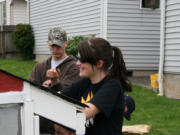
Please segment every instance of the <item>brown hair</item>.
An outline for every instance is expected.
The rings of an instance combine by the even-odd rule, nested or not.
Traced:
[[[91,39],[84,41],[78,44],[78,51],[81,57],[81,61],[90,63],[92,65],[96,65],[99,60],[103,60],[104,61],[103,68],[104,71],[108,72],[110,77],[117,80],[120,80],[125,91],[131,91],[131,87],[128,80],[127,76],[127,72],[123,56],[119,48],[112,46],[111,46],[109,42],[101,38],[91,38]]]

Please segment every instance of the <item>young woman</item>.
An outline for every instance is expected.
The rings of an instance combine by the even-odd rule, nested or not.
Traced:
[[[76,64],[80,67],[80,75],[81,79],[70,86],[63,90],[62,89],[62,94],[63,94],[78,100],[88,105],[89,107],[79,111],[85,112],[87,121],[86,122],[86,135],[122,135],[122,128],[124,109],[124,91],[131,91],[131,88],[128,82],[126,69],[122,54],[120,50],[116,47],[111,46],[109,42],[101,38],[93,38],[86,41],[82,42],[78,45],[78,60]]]

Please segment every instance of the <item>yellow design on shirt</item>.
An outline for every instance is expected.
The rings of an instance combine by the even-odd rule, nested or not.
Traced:
[[[86,100],[82,97],[81,98],[81,103],[84,103],[85,104],[90,101],[93,97],[93,92],[91,92],[93,91],[89,92],[87,97]]]

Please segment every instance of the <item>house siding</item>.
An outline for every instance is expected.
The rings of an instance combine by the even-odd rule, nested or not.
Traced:
[[[107,19],[107,39],[110,41],[112,45],[119,47],[122,51],[126,64],[128,70],[158,70],[159,62],[160,40],[160,10],[158,9],[154,10],[150,9],[141,9],[140,6],[140,0],[108,0]]]
[[[11,25],[15,25],[21,23],[28,23],[27,20],[27,4],[25,0],[13,0],[12,4],[8,10],[10,10],[10,23]]]
[[[60,1],[54,0],[49,1],[43,0],[44,1],[31,0],[30,3],[30,23],[32,26],[34,31],[35,37],[35,54],[40,55],[46,54],[50,54],[46,41],[47,41],[48,33],[49,29],[55,27],[61,27],[66,30],[67,33],[69,38],[75,36],[84,35],[82,36],[87,36],[92,34],[98,36],[100,35],[100,20],[101,12],[100,14],[101,8],[101,1],[99,0],[78,0],[74,1],[70,0],[64,0]]]
[[[167,0],[166,4],[165,21],[165,53],[164,68],[164,72],[167,73],[171,73],[180,74],[180,1],[178,0]]]

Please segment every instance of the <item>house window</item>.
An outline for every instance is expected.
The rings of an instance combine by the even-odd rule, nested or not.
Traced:
[[[141,8],[148,8],[155,9],[160,8],[160,0],[141,0]]]

